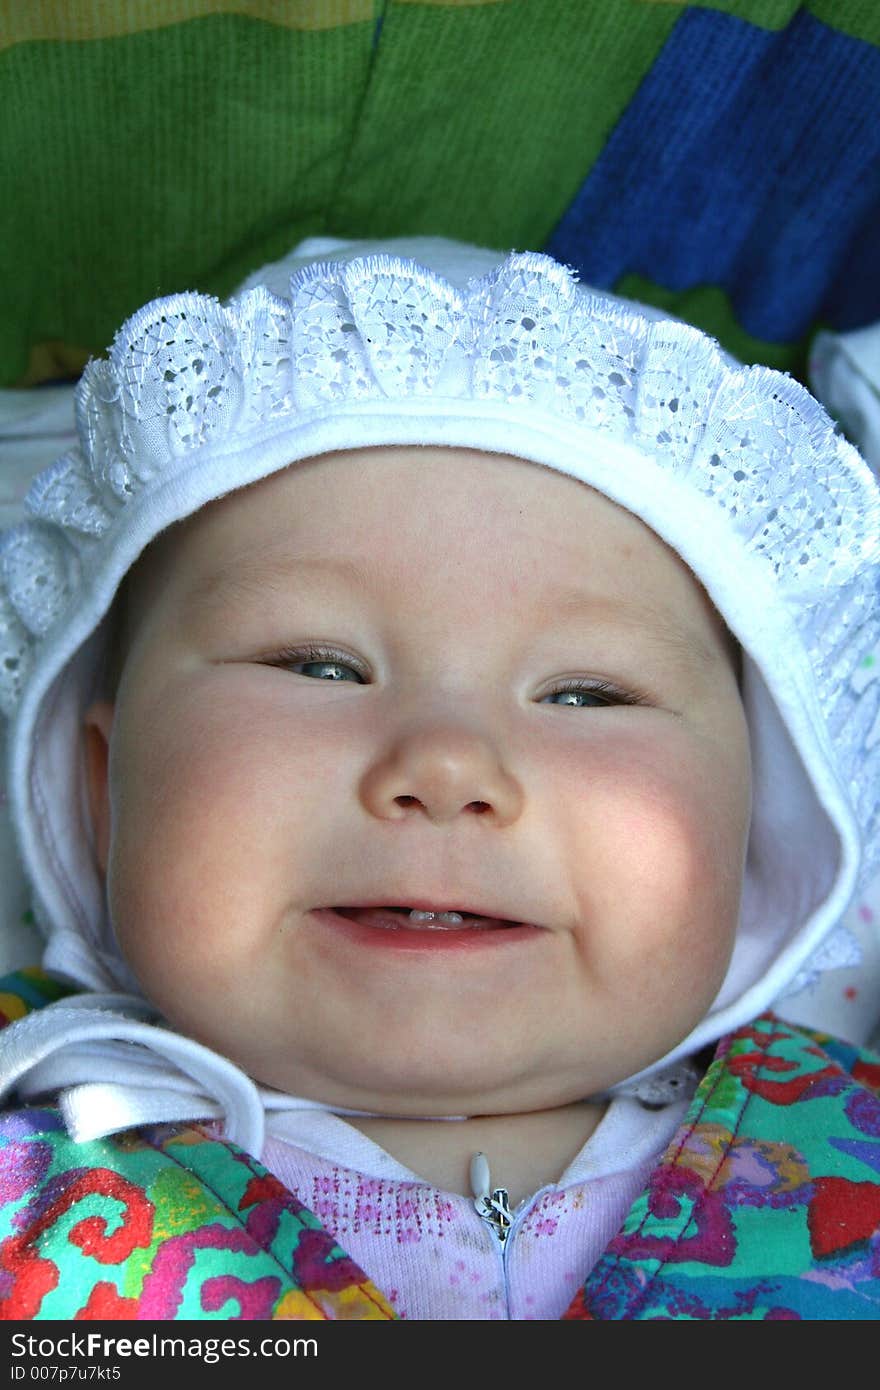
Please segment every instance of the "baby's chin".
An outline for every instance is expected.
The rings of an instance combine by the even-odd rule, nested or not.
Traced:
[[[507,1074],[501,1067],[477,1076],[471,1070],[457,1075],[454,1068],[378,1067],[371,1069],[361,1063],[356,1072],[340,1076],[319,1076],[296,1069],[286,1070],[270,1068],[254,1079],[264,1086],[279,1093],[313,1101],[317,1107],[341,1114],[348,1113],[405,1120],[418,1119],[468,1118],[474,1116],[508,1116],[554,1110],[579,1102],[605,1098],[610,1087],[625,1077],[616,1072],[599,1074],[532,1076],[525,1078],[521,1072]]]

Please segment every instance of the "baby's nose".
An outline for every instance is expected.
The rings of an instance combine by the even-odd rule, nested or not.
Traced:
[[[497,748],[489,737],[477,731],[445,725],[405,732],[388,744],[364,775],[360,789],[362,804],[374,815],[383,819],[401,819],[408,815],[422,813],[435,823],[447,823],[462,813],[483,815],[504,827],[519,817],[523,806],[523,790],[518,780],[504,765]]]

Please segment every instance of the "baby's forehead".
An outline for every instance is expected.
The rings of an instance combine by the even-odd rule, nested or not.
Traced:
[[[404,552],[422,547],[426,573],[441,578],[462,550],[493,546],[493,564],[537,584],[569,564],[574,578],[600,555],[603,573],[634,602],[640,595],[649,606],[652,592],[650,562],[659,563],[689,584],[697,582],[679,556],[638,517],[595,488],[558,471],[517,457],[449,447],[407,448],[390,446],[340,452],[298,462],[212,501],[169,528],[154,541],[145,557],[170,573],[192,566],[218,570],[228,565],[273,577],[289,564],[299,571],[311,558],[323,563],[328,554],[369,552],[373,572],[395,571]]]
[[[213,501],[161,534],[145,554],[129,581],[131,612],[140,613],[170,585],[187,603],[206,602],[217,612],[241,594],[295,590],[329,580],[357,593],[387,593],[405,576],[443,601],[451,583],[478,591],[504,573],[525,619],[534,607],[546,617],[613,625],[636,636],[647,627],[666,632],[683,650],[695,645],[704,658],[717,648],[718,638],[733,659],[739,650],[703,588],[678,554],[636,516],[584,482],[520,458],[447,448],[387,448],[347,452],[304,461]]]

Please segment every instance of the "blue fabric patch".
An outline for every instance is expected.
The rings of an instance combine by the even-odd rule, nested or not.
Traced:
[[[843,331],[880,319],[880,119],[880,48],[838,32],[801,10],[785,29],[774,33],[716,11],[691,9],[681,17],[545,249],[578,269],[585,282],[612,289],[624,274],[637,273],[672,291],[713,284],[727,292],[739,322],[750,334],[769,342],[796,342],[819,321]]]

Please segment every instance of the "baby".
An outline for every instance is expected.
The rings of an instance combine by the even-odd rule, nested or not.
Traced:
[[[13,814],[47,944],[43,969],[5,982],[16,1023],[3,1035],[0,1076],[29,1106],[6,1114],[1,1250],[7,1318],[876,1318],[878,1314],[880,1059],[766,1013],[838,922],[878,844],[876,682],[858,694],[851,677],[879,633],[880,497],[868,469],[803,389],[767,369],[740,370],[695,330],[585,292],[551,259],[425,242],[414,258],[342,243],[302,247],[286,300],[257,284],[225,308],[195,294],[149,304],[122,328],[107,361],[89,364],[79,391],[80,446],[34,482],[27,521],[4,539],[2,636]]]

